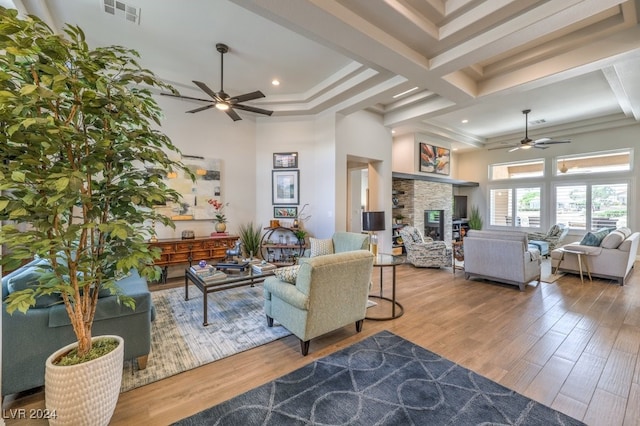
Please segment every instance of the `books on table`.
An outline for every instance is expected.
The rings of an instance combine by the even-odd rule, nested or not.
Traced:
[[[211,265],[199,266],[201,265],[192,265],[190,268],[191,272],[206,282],[217,281],[226,278],[227,274],[222,271],[218,270]]]
[[[252,270],[257,273],[264,273],[264,272],[276,269],[276,265],[269,263],[255,263],[257,264],[252,264]]]

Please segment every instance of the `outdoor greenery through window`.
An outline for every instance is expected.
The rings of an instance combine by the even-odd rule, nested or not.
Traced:
[[[520,227],[540,228],[541,189],[538,185],[533,187],[490,189],[490,224],[499,226]]]
[[[494,164],[490,165],[490,180],[520,179],[523,178],[542,177],[544,174],[544,159],[539,159],[537,160],[532,160],[521,162],[515,162],[499,164]]]
[[[557,185],[556,190],[556,223],[568,224],[570,228],[585,230],[595,230],[605,227],[617,227],[626,226],[628,210],[627,204],[628,196],[628,183],[613,183],[609,184],[599,183],[594,184],[566,185]]]

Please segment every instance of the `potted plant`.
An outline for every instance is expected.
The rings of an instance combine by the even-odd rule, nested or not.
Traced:
[[[293,231],[293,232],[296,237],[298,241],[298,244],[303,245],[305,244],[305,238],[307,234],[307,232],[302,229],[297,229]]]
[[[226,206],[230,203],[225,204],[216,199],[209,199],[208,202],[214,209],[215,214],[216,222],[215,228],[217,233],[222,233],[226,231],[226,225],[227,219],[223,211],[225,206]]]
[[[402,224],[402,219],[403,221],[404,217],[402,214],[396,214],[394,217],[396,225],[397,224]]]
[[[50,422],[76,421],[88,413],[95,417],[102,413],[101,423],[106,424],[115,409],[122,373],[122,354],[107,361],[115,370],[116,384],[108,386],[91,372],[88,380],[78,378],[81,368],[97,365],[109,357],[93,353],[105,343],[96,344],[92,329],[99,293],[106,290],[118,296],[122,304],[134,310],[134,301],[123,296],[116,282],[136,267],[142,277],[158,279],[161,271],[152,265],[159,252],[149,249],[146,239],[155,234],[151,224],[155,221],[172,227],[171,219],[153,210],[154,205],[179,201],[179,194],[164,185],[163,173],[180,169],[190,173],[181,163],[170,159],[168,153],[177,150],[168,137],[152,127],[151,122],[160,123],[161,112],[148,89],[138,84],[173,89],[137,64],[134,51],[118,46],[90,49],[80,28],[67,25],[64,35],[57,35],[37,17],[18,19],[16,11],[0,7],[0,63],[3,76],[0,80],[0,220],[4,221],[0,230],[0,241],[6,248],[0,263],[9,271],[37,255],[50,266],[40,274],[37,283],[28,289],[11,293],[5,301],[9,313],[25,312],[42,296],[59,295],[75,332],[78,364],[71,367],[54,367],[74,375],[59,384],[49,380],[49,366],[45,375],[45,395],[47,408],[56,412],[57,418]],[[91,408],[87,404],[100,399],[93,394],[101,395],[107,399],[102,408]],[[110,354],[123,350],[121,342],[114,351],[104,350]],[[99,384],[100,389],[91,390],[91,383]],[[52,406],[56,401],[64,401],[64,406]]]
[[[483,225],[483,220],[478,207],[476,206],[472,206],[470,210],[470,216],[468,222],[470,229],[481,230]]]
[[[261,225],[256,225],[252,222],[248,223],[249,224],[240,225],[239,230],[239,238],[242,243],[242,246],[244,251],[245,257],[253,258],[253,256],[257,256],[260,252],[261,232]]]

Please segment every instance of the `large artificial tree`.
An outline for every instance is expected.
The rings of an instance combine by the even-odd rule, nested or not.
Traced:
[[[153,221],[172,226],[170,219],[155,212],[152,206],[179,200],[179,194],[165,186],[162,173],[179,169],[186,170],[179,160],[179,152],[166,135],[158,131],[162,112],[152,96],[151,87],[174,90],[138,64],[136,51],[117,46],[90,48],[81,29],[75,26],[66,26],[62,35],[56,34],[37,17],[18,18],[17,11],[0,8],[0,115],[0,219],[2,223],[0,242],[5,245],[1,265],[10,270],[37,256],[47,260],[50,267],[43,269],[38,285],[9,295],[7,309],[10,313],[29,309],[40,295],[60,294],[78,340],[78,351],[81,356],[90,352],[92,325],[100,291],[108,290],[119,297],[121,302],[133,308],[133,301],[123,296],[116,283],[134,267],[147,279],[158,279],[160,270],[152,265],[158,253],[151,250],[145,241],[155,232],[151,225]]]

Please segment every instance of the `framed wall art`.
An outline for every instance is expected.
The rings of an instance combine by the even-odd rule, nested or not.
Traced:
[[[169,217],[174,221],[191,220],[211,220],[215,218],[215,210],[207,201],[214,198],[222,203],[221,182],[221,160],[217,159],[198,156],[183,155],[180,160],[189,168],[196,178],[195,182],[187,175],[181,171],[175,171],[163,172],[167,185],[181,194],[182,200],[178,203],[170,203],[155,208],[158,212]]]
[[[276,206],[275,208],[274,206],[274,218],[278,219],[281,218],[296,218],[298,214],[298,207],[280,207]]]
[[[425,172],[446,175],[450,175],[450,150],[446,148],[424,143],[420,143],[419,146],[419,168],[420,172]]]
[[[299,170],[272,170],[272,204],[277,205],[277,204],[286,205],[299,205]]]
[[[294,169],[298,167],[298,152],[292,152],[288,153],[273,153],[273,169],[279,169],[290,168]]]

